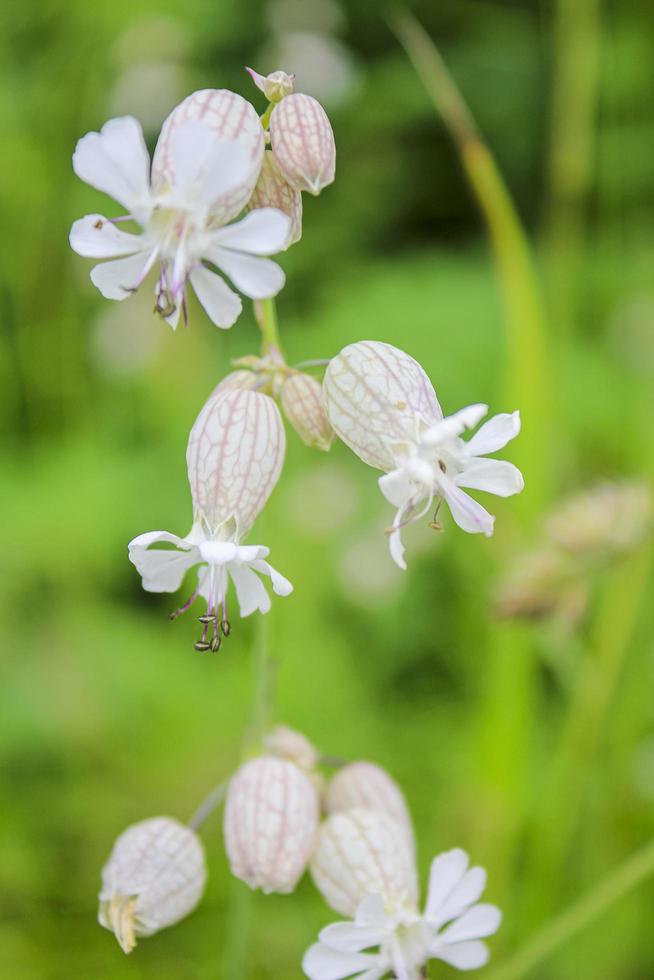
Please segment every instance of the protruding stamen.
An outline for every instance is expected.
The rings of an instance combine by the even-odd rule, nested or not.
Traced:
[[[223,619],[221,623],[221,629],[224,636],[228,638],[231,633],[232,629],[230,622],[227,619]]]
[[[208,642],[201,640],[194,642],[194,649],[199,652],[206,652],[210,650],[210,645]]]
[[[213,637],[210,646],[211,651],[215,653],[219,650],[222,642],[220,634],[216,632]]]
[[[184,605],[169,614],[169,620],[173,621],[176,619],[188,610],[197,597],[199,593],[199,588],[191,596]]]

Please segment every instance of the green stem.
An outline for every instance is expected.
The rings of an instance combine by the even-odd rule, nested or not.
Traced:
[[[518,506],[529,507],[532,515],[536,515],[547,498],[554,468],[550,457],[555,441],[549,437],[553,429],[553,390],[548,363],[549,348],[544,310],[529,242],[512,199],[493,156],[483,140],[473,116],[435,45],[418,21],[407,11],[391,17],[391,26],[407,53],[434,106],[446,125],[459,153],[462,165],[487,225],[491,247],[497,270],[504,303],[508,352],[508,395],[511,405],[520,405],[529,439],[519,440],[514,455],[529,477],[529,492]]]
[[[282,356],[282,349],[278,325],[275,300],[271,298],[255,302],[255,315],[260,329],[262,342],[262,356],[269,354]]]
[[[552,954],[560,947],[654,873],[654,843],[650,843],[622,864],[619,868],[592,891],[569,909],[553,920],[531,939],[522,950],[504,964],[487,974],[486,980],[518,980],[526,975],[533,968]]]

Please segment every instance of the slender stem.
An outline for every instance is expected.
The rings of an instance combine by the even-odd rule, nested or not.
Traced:
[[[486,223],[503,297],[508,345],[508,396],[511,403],[520,404],[529,438],[516,445],[515,457],[529,475],[529,494],[524,496],[518,505],[536,516],[548,495],[554,469],[550,457],[555,440],[548,437],[553,430],[553,390],[548,363],[549,349],[544,309],[529,242],[517,211],[493,155],[483,140],[473,116],[434,43],[421,25],[409,12],[391,15],[391,27],[406,51],[434,106],[446,125],[458,151],[462,165]]]
[[[261,332],[262,344],[262,357],[269,353],[282,355],[282,349],[278,326],[275,301],[274,299],[270,298],[264,300],[256,301],[254,306],[256,318]]]
[[[553,920],[532,938],[522,950],[504,964],[499,966],[487,975],[486,980],[518,980],[528,974],[530,970],[551,955],[560,947],[654,873],[654,841],[633,855],[586,896]]]
[[[212,789],[195,811],[188,822],[188,826],[193,830],[197,830],[208,818],[224,801],[229,783],[229,780],[224,780]]]

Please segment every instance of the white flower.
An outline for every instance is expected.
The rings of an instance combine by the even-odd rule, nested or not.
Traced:
[[[494,518],[461,488],[483,490],[503,497],[522,491],[524,481],[518,469],[510,463],[483,457],[502,448],[520,432],[520,412],[497,415],[484,424],[468,443],[460,438],[464,431],[477,425],[489,409],[486,405],[472,405],[444,419],[429,377],[412,357],[389,345],[365,341],[347,346],[331,362],[325,374],[323,389],[328,417],[337,434],[366,463],[387,472],[379,480],[380,490],[397,511],[390,533],[391,556],[402,569],[406,568],[401,537],[402,527],[423,517],[436,502],[446,500],[456,524],[468,532],[492,535]]]
[[[315,843],[319,814],[319,799],[317,790],[308,775],[292,762],[264,754],[242,765],[230,782],[224,814],[225,845],[232,873],[254,889],[260,888],[264,893],[290,893],[305,871]]]
[[[226,596],[230,579],[234,583],[241,616],[247,616],[256,610],[266,613],[272,604],[259,575],[270,577],[274,593],[285,597],[292,592],[292,585],[266,561],[270,549],[261,545],[245,545],[241,543],[274,488],[280,474],[285,448],[284,430],[279,411],[272,399],[261,393],[240,389],[224,391],[208,400],[191,430],[187,452],[187,462],[193,501],[194,521],[191,531],[183,538],[165,531],[154,531],[141,534],[129,543],[129,557],[142,576],[144,590],[152,592],[174,592],[179,588],[187,571],[200,565],[197,589],[171,619],[185,612],[199,596],[207,602],[207,615],[199,617],[203,627],[202,639],[195,645],[198,650],[218,650],[221,636],[230,632]],[[173,545],[173,549],[151,548],[156,544]]]
[[[353,921],[332,924],[321,931],[318,942],[306,952],[302,968],[310,980],[342,980],[349,977],[358,977],[362,980],[378,980],[390,974],[399,980],[418,980],[428,959],[439,959],[461,970],[470,970],[485,966],[489,957],[488,948],[482,940],[496,932],[500,925],[501,913],[495,906],[478,902],[486,883],[485,871],[480,867],[468,868],[468,855],[457,848],[439,856],[432,862],[427,901],[422,916],[407,904],[389,902],[379,894],[368,895],[359,905]]]
[[[132,825],[120,835],[102,872],[102,886],[99,896],[99,923],[114,932],[124,952],[132,952],[138,936],[148,936],[179,921],[195,907],[203,892],[206,880],[205,849],[195,832],[171,817],[155,817]]]
[[[415,849],[413,825],[409,809],[402,790],[386,770],[376,764],[365,761],[357,761],[344,766],[337,771],[328,783],[324,798],[324,807],[327,813],[342,812],[361,807],[382,811],[392,818],[404,831],[411,850]]]
[[[178,107],[164,124],[151,167],[140,124],[133,117],[112,118],[99,133],[89,133],[78,142],[73,158],[73,169],[81,179],[114,198],[129,214],[112,220],[98,214],[87,215],[73,224],[69,243],[78,254],[95,259],[111,259],[92,268],[91,279],[105,297],[122,301],[137,289],[157,263],[160,269],[155,291],[157,312],[175,328],[181,311],[187,317],[186,289],[189,281],[211,320],[219,327],[231,327],[242,309],[241,300],[214,269],[222,270],[242,293],[255,300],[274,296],[285,283],[282,269],[267,257],[285,248],[290,234],[291,220],[276,208],[262,208],[229,226],[251,197],[263,161],[264,133],[253,106],[232,92],[210,90],[193,94]],[[116,223],[131,219],[142,227],[140,235],[120,231]]]

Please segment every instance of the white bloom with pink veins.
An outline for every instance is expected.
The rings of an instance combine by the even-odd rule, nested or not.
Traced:
[[[81,179],[115,199],[129,213],[111,220],[99,214],[87,215],[73,224],[70,235],[71,247],[82,256],[107,260],[92,268],[91,280],[105,297],[121,301],[139,288],[152,268],[158,265],[155,310],[175,329],[181,312],[187,319],[186,289],[189,282],[213,323],[228,329],[241,313],[242,301],[216,270],[223,272],[240,292],[254,300],[274,296],[284,285],[284,272],[267,257],[287,247],[292,221],[277,208],[261,208],[232,224],[251,196],[263,162],[264,132],[254,108],[237,94],[222,90],[207,90],[188,97],[165,121],[151,167],[140,123],[132,117],[112,118],[99,133],[89,133],[78,142],[73,158],[73,169]],[[141,234],[126,233],[117,224],[130,219],[142,227]]]
[[[347,811],[333,813],[324,821],[320,829],[317,846],[311,861],[311,873],[316,885],[331,908],[343,915],[353,916],[362,900],[371,894],[381,894],[386,902],[399,903],[413,909],[417,900],[418,886],[413,851],[399,825],[383,811],[359,807]]]
[[[478,901],[486,885],[486,872],[480,867],[469,868],[468,854],[458,848],[438,856],[432,863],[426,905],[421,915],[413,904],[406,903],[401,897],[375,892],[364,897],[358,905],[351,921],[332,924],[321,931],[318,942],[306,952],[302,968],[309,980],[344,980],[349,977],[371,980],[392,976],[400,980],[421,980],[426,963],[433,957],[461,970],[477,969],[488,963],[489,951],[483,940],[496,932],[502,922],[499,908]]]
[[[520,413],[494,415],[467,443],[461,439],[462,432],[476,426],[487,413],[489,406],[478,404],[469,406],[445,419],[430,380],[420,365],[406,353],[387,344],[364,340],[344,348],[330,363],[325,374],[323,392],[328,418],[338,436],[367,464],[386,472],[378,481],[382,493],[397,509],[389,539],[391,555],[400,568],[406,568],[400,529],[424,516],[436,502],[446,501],[456,523],[466,532],[493,535],[494,518],[461,488],[481,490],[501,496],[510,496],[523,490],[524,482],[520,471],[509,462],[484,457],[506,446],[520,431]]]
[[[233,874],[254,889],[260,888],[266,893],[276,892],[287,893],[292,892],[306,869],[315,841],[318,826],[319,802],[317,790],[305,772],[289,761],[271,756],[263,756],[249,761],[239,769],[230,782],[224,814],[224,829],[226,848]]]
[[[382,811],[396,821],[403,829],[412,850],[415,849],[414,831],[411,816],[403,793],[395,781],[382,767],[368,761],[358,761],[346,765],[339,769],[328,783],[324,798],[324,808],[329,813],[348,811],[360,807]]]
[[[241,544],[274,488],[281,472],[285,450],[285,436],[281,417],[273,400],[264,394],[248,390],[229,390],[210,397],[191,429],[187,452],[187,463],[193,503],[194,523],[188,535],[183,538],[165,531],[153,531],[138,536],[129,543],[129,557],[142,576],[144,590],[154,592],[174,592],[179,588],[187,571],[199,565],[198,586],[189,599],[171,618],[185,612],[199,596],[207,602],[207,615],[199,618],[204,627],[201,640],[195,645],[198,650],[217,650],[220,645],[220,633],[229,634],[226,597],[229,580],[234,583],[241,616],[247,616],[256,610],[266,613],[272,602],[258,575],[270,577],[274,593],[285,597],[292,592],[292,585],[266,561],[269,551],[265,546]],[[153,548],[156,544],[172,545],[173,549]]]

